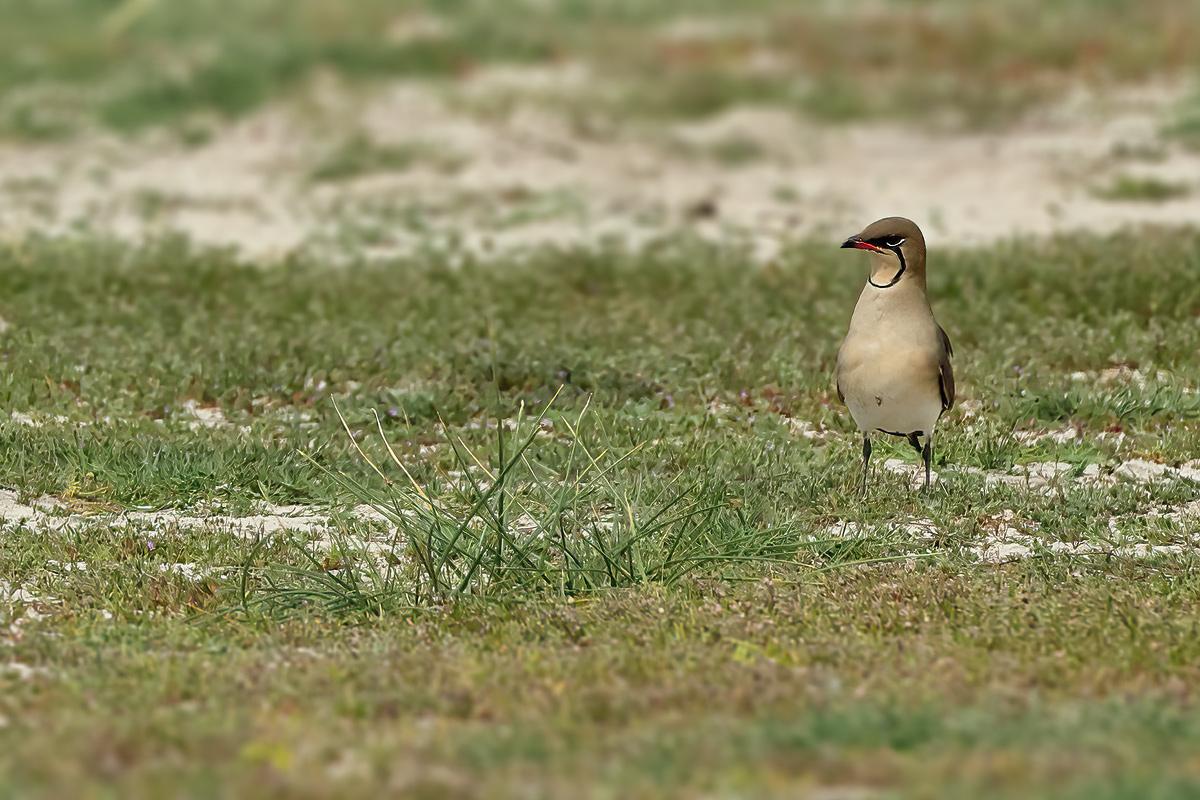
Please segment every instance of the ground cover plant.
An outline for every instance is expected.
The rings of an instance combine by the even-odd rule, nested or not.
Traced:
[[[93,240],[32,240],[0,250],[0,314],[12,325],[0,341],[0,397],[13,416],[0,426],[2,483],[13,490],[0,552],[4,594],[4,791],[15,795],[91,791],[339,795],[368,789],[469,797],[572,793],[706,796],[817,790],[854,796],[1173,796],[1200,781],[1190,761],[1196,585],[1191,461],[1198,440],[1196,234],[1174,229],[939,253],[930,291],[956,346],[961,398],[939,444],[935,491],[913,492],[908,473],[881,468],[870,502],[858,498],[856,434],[831,392],[829,373],[863,270],[830,242],[798,242],[767,267],[750,267],[744,250],[677,236],[641,250],[543,250],[482,261],[460,252],[335,267],[300,256],[269,268],[171,239],[145,248]],[[990,542],[1003,527],[1020,529],[1024,551],[1008,558]],[[268,531],[231,522],[254,513],[295,514]],[[1057,466],[1050,482],[1019,476],[1050,461]],[[896,445],[878,459],[911,457]]]
[[[746,102],[777,103],[823,119],[843,120],[886,115],[983,124],[1006,121],[1041,102],[1059,100],[1083,83],[1108,87],[1165,75],[1197,64],[1193,43],[1200,18],[1193,3],[1177,0],[1093,3],[1071,0],[1037,3],[1018,0],[981,6],[961,0],[893,1],[863,7],[757,0],[736,7],[710,2],[616,3],[599,0],[520,3],[519,13],[497,13],[494,3],[363,0],[350,5],[323,0],[165,3],[148,0],[56,0],[35,5],[7,0],[0,9],[7,22],[0,34],[0,131],[11,137],[37,140],[69,136],[99,124],[121,132],[173,125],[188,139],[203,140],[215,121],[245,115],[322,77],[345,81],[345,91],[373,80],[416,78],[447,82],[485,67],[585,65],[602,80],[543,98],[574,109],[581,119],[611,112],[652,118],[700,116]],[[535,90],[515,99],[495,92],[486,105],[504,107],[540,94]]]

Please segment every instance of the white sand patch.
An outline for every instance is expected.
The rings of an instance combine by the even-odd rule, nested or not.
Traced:
[[[1028,521],[1018,520],[1013,512],[1007,510],[991,524],[996,528],[978,544],[967,549],[984,563],[1003,563],[1027,558],[1042,553],[1076,556],[1099,555],[1124,558],[1147,558],[1163,555],[1187,553],[1200,553],[1200,538],[1195,534],[1188,535],[1186,541],[1168,544],[1160,544],[1140,539],[1143,534],[1122,532],[1123,522],[1133,522],[1132,518],[1110,518],[1100,537],[1104,542],[1092,541],[1075,542],[1049,541],[1036,536],[1037,525]],[[1181,515],[1176,512],[1166,515],[1148,514],[1139,516],[1162,516],[1173,519]]]
[[[1093,463],[1086,465],[1077,481],[1077,482],[1084,485],[1101,486],[1115,485],[1119,480],[1113,475],[1108,473],[1098,464]]]
[[[1109,471],[1097,464],[1087,465],[1079,476],[1074,476],[1075,465],[1064,462],[1034,462],[1015,466],[1011,471],[985,470],[968,466],[947,465],[944,476],[978,475],[984,478],[986,486],[1013,486],[1044,492],[1059,487],[1094,485],[1113,485],[1118,482]],[[882,463],[882,470],[905,477],[914,488],[921,488],[924,484],[924,465],[916,460],[910,461],[894,458]],[[942,477],[937,471],[931,471],[931,485],[939,482]],[[1173,471],[1163,472],[1161,477],[1168,478],[1179,473]]]
[[[1018,472],[1022,473],[1029,478],[1030,482],[1038,482],[1047,483],[1059,480],[1070,475],[1074,468],[1069,462],[1042,462],[1025,464],[1017,467]]]
[[[1084,438],[1084,432],[1082,426],[1073,426],[1054,429],[1020,430],[1013,431],[1013,438],[1020,444],[1026,447],[1031,447],[1044,442],[1049,442],[1060,446],[1081,443]],[[1127,437],[1123,431],[1103,431],[1089,435],[1096,440],[1117,443],[1121,442]]]
[[[46,529],[59,530],[70,525],[114,525],[133,524],[141,528],[150,536],[173,529],[196,530],[222,530],[249,538],[287,531],[302,533],[323,532],[329,529],[330,512],[326,509],[304,506],[272,506],[265,513],[240,516],[214,514],[202,515],[193,512],[170,510],[151,512],[133,511],[106,513],[73,514],[55,498],[41,497],[32,505],[21,503],[16,492],[0,489],[0,522],[23,525],[31,529]],[[70,564],[61,564],[62,569],[76,568]],[[87,568],[81,563],[78,568]]]
[[[441,18],[425,13],[416,12],[398,16],[389,23],[385,31],[385,35],[388,41],[397,44],[404,44],[416,41],[443,39],[450,31],[450,26]]]
[[[166,511],[152,512],[131,512],[120,515],[121,520],[139,524],[148,531],[161,531],[176,528],[188,530],[220,530],[247,538],[268,536],[285,531],[301,533],[324,532],[329,528],[329,515],[316,509],[302,506],[278,506],[270,508],[267,513],[242,516],[213,515],[209,516],[193,516],[183,512]]]
[[[1167,465],[1139,459],[1132,459],[1121,464],[1114,470],[1114,474],[1138,482],[1147,482],[1162,478],[1173,470]]]
[[[831,431],[822,423],[813,423],[809,421],[793,417],[788,417],[786,421],[791,432],[796,435],[811,440],[819,440],[836,435]]]
[[[934,522],[928,519],[918,519],[907,522],[901,525],[902,530],[909,536],[918,540],[931,540],[940,535],[940,531]]]
[[[1196,500],[1172,510],[1167,516],[1177,521],[1182,525],[1192,527],[1200,523],[1200,500]],[[1199,529],[1196,533],[1200,533]]]
[[[70,424],[71,420],[67,416],[57,415],[40,414],[32,415],[27,413],[13,410],[9,417],[15,422],[31,427],[41,428],[49,424],[56,425]]]
[[[236,427],[224,415],[223,410],[218,406],[200,406],[195,399],[190,399],[184,402],[183,409],[195,418],[187,423],[192,430],[203,428],[231,428]]]
[[[922,488],[925,484],[925,473],[923,463],[914,463],[892,458],[885,461],[882,466],[884,470],[905,477],[914,488]],[[931,469],[930,474],[930,485],[936,485],[940,480],[939,473]]]
[[[16,493],[0,490],[0,522],[18,524],[35,531],[96,529],[108,526],[138,529],[148,551],[155,550],[161,538],[179,531],[221,532],[250,540],[279,536],[302,535],[304,546],[317,551],[328,551],[336,546],[360,549],[375,559],[377,566],[384,568],[402,554],[407,543],[385,515],[367,506],[358,506],[351,512],[354,517],[375,522],[377,530],[350,534],[333,523],[331,509],[305,506],[273,506],[258,514],[239,516],[170,510],[154,512],[72,513],[52,498],[42,498],[33,506],[18,503]],[[23,604],[23,616],[12,623],[17,627],[40,616],[37,607],[58,604],[58,599],[38,596],[26,588],[0,581],[0,604]],[[191,582],[228,573],[227,566],[198,564],[191,562],[169,562],[155,565],[160,572],[175,574]],[[90,565],[83,561],[60,561],[52,559],[45,563],[46,570],[60,574],[89,572]],[[515,522],[517,529],[525,530],[529,523],[523,518]]]
[[[1055,430],[1022,430],[1014,431],[1013,436],[1016,441],[1026,447],[1030,447],[1047,440],[1059,445],[1065,445],[1082,441],[1082,431],[1075,428],[1063,428]]]
[[[838,520],[820,531],[815,538],[819,540],[827,538],[832,539],[853,539],[869,535],[873,532],[871,528],[852,521]]]
[[[0,635],[6,635],[11,639],[19,639],[23,634],[23,627],[27,624],[43,618],[49,607],[59,604],[57,598],[37,594],[25,586],[15,585],[0,579],[0,606],[5,606],[5,611],[10,617],[8,628],[0,631]]]
[[[778,107],[742,107],[696,124],[603,119],[589,128],[545,101],[613,90],[580,63],[550,67],[480,69],[448,89],[407,82],[365,96],[330,82],[300,109],[275,108],[216,131],[210,142],[192,147],[159,135],[134,143],[100,134],[70,145],[0,145],[0,228],[9,239],[33,232],[96,231],[135,240],[178,231],[205,245],[229,245],[264,260],[312,245],[339,255],[396,253],[434,246],[484,254],[542,246],[570,246],[614,240],[634,245],[680,230],[747,243],[760,261],[770,259],[787,242],[804,234],[839,238],[877,217],[901,213],[921,222],[932,247],[980,245],[1011,236],[1146,225],[1195,224],[1200,218],[1200,156],[1159,142],[1159,131],[1188,87],[1156,85],[1100,96],[1083,93],[1048,112],[992,133],[953,133],[897,123],[832,126],[809,123]],[[383,166],[354,180],[313,184],[308,177],[332,144],[356,136],[385,145],[437,146],[455,155],[455,169],[417,158],[405,167]],[[1096,196],[1096,187],[1123,175],[1169,176],[1198,190],[1168,202],[1112,201]],[[439,36],[434,18],[411,17],[397,23],[397,37]],[[756,149],[749,157],[722,158],[719,145],[746,141]],[[1120,155],[1149,149],[1162,153],[1154,163]]]
[[[9,677],[14,677],[21,680],[32,680],[38,677],[49,675],[49,671],[43,668],[34,667],[18,662],[13,661],[8,663],[0,664],[0,674]]]
[[[42,519],[45,515],[44,511],[40,508],[36,508],[19,502],[17,493],[5,490],[0,490],[0,518],[7,522],[24,523],[30,521]]]
[[[993,563],[1001,563],[1023,559],[1033,554],[1033,547],[1023,541],[1004,540],[997,537],[987,537],[980,546],[971,549],[981,560]],[[1026,541],[1030,541],[1026,536]]]
[[[40,604],[53,601],[33,593],[24,587],[14,586],[6,581],[0,580],[0,603],[9,604]]]
[[[1101,386],[1109,386],[1129,384],[1134,384],[1139,388],[1144,388],[1148,377],[1144,370],[1138,369],[1133,369],[1125,365],[1105,369],[1098,372],[1075,372],[1070,375],[1071,380],[1091,382]]]
[[[160,570],[165,573],[169,572],[179,575],[187,580],[197,581],[214,570],[210,567],[206,567],[190,562],[183,562],[181,563],[166,563],[158,565]]]
[[[985,531],[975,541],[965,543],[966,551],[982,562],[1000,564],[1043,554],[1140,558],[1192,553],[1200,556],[1200,499],[1174,508],[1151,503],[1139,512],[1117,517],[1097,517],[1094,532],[1084,541],[1046,540],[1036,522],[1021,518],[1012,508],[973,522]],[[1009,486],[1037,493],[1068,492],[1095,486],[1112,486],[1126,480],[1144,483],[1179,480],[1186,470],[1200,477],[1200,459],[1178,468],[1135,459],[1111,468],[1092,463],[1075,476],[1076,467],[1066,462],[1037,462],[1016,466],[1012,472],[949,467],[942,476],[951,480],[957,475],[982,475],[988,487]],[[901,519],[868,523],[840,520],[823,527],[813,535],[814,540],[869,538],[915,543],[941,541],[946,533],[930,519]],[[889,471],[906,477],[917,488],[924,469],[918,464],[891,459],[883,465]],[[1166,524],[1147,529],[1146,519],[1162,520]]]
[[[908,519],[889,522],[867,524],[846,520],[838,520],[819,530],[810,538],[814,541],[890,537],[896,537],[916,541],[932,541],[940,535],[940,531],[934,522],[928,519]]]

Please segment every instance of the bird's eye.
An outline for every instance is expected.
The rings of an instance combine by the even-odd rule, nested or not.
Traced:
[[[886,243],[889,248],[896,248],[901,246],[906,240],[905,238],[900,238],[895,241]]]

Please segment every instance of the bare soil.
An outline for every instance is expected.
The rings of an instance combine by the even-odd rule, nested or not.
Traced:
[[[632,245],[683,229],[711,237],[744,237],[765,260],[786,240],[811,235],[838,238],[883,215],[906,215],[920,222],[933,246],[973,246],[1009,237],[1152,224],[1191,224],[1200,218],[1200,156],[1164,141],[1160,132],[1188,87],[1158,84],[1103,97],[1080,92],[1076,98],[1002,129],[979,132],[947,131],[918,121],[846,126],[813,125],[778,107],[744,107],[701,123],[595,122],[558,110],[552,99],[583,91],[597,82],[581,68],[568,66],[551,71],[499,69],[481,73],[448,90],[414,82],[365,93],[324,86],[308,97],[217,128],[205,143],[191,146],[168,132],[129,142],[98,134],[68,144],[0,145],[0,238],[84,230],[134,240],[178,232],[203,245],[234,246],[252,257],[270,259],[304,248],[322,248],[333,255],[388,254],[429,246],[455,246],[478,252],[615,240]],[[314,171],[341,145],[357,137],[372,147],[408,147],[419,155],[410,163],[361,169],[343,181],[313,180]],[[1184,187],[1177,197],[1161,201],[1106,196],[1103,189],[1121,177],[1166,181]],[[527,100],[496,105],[495,98],[514,94]]]

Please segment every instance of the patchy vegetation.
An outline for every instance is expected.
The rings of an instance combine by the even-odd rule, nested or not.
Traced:
[[[766,269],[747,268],[744,252],[679,238],[637,252],[547,251],[487,265],[453,254],[335,268],[298,258],[270,270],[169,240],[146,250],[88,241],[30,241],[0,253],[0,297],[11,328],[0,342],[0,390],[13,418],[0,427],[2,481],[22,493],[7,500],[0,558],[6,620],[3,717],[20,735],[4,757],[8,791],[60,793],[99,784],[138,794],[164,786],[244,788],[254,782],[322,797],[370,788],[501,797],[524,791],[699,795],[806,788],[938,796],[1084,796],[1104,785],[1113,797],[1182,790],[1200,779],[1179,755],[1194,739],[1187,710],[1194,614],[1197,401],[1196,234],[1176,231],[938,253],[930,290],[956,345],[961,398],[937,447],[940,482],[928,495],[910,489],[903,448],[887,446],[870,503],[856,497],[857,439],[828,385],[832,360],[861,279],[861,266],[827,243],[799,244]],[[275,514],[237,525],[214,512]]]
[[[782,575],[745,588],[698,583],[670,593],[648,587],[586,601],[460,607],[351,629],[312,619],[286,622],[173,619],[183,600],[168,577],[157,612],[109,620],[82,610],[25,625],[9,644],[3,707],[13,739],[0,757],[6,790],[28,797],[102,785],[123,793],[202,793],[215,785],[228,792],[323,797],[379,790],[453,797],[580,796],[789,796],[818,789],[833,796],[1138,797],[1192,792],[1200,779],[1190,755],[1199,736],[1188,699],[1195,690],[1195,567],[1179,564],[1145,568],[1113,564],[1080,572],[1077,564],[1049,559],[962,576],[957,569],[896,566],[797,582]]]
[[[940,115],[977,125],[1002,121],[1036,103],[1058,98],[1083,82],[1099,86],[1141,81],[1195,66],[1200,12],[1187,0],[1093,3],[1071,0],[1037,3],[1015,0],[983,6],[958,0],[912,3],[895,0],[862,8],[763,0],[740,4],[735,15],[725,5],[708,2],[637,4],[598,2],[521,3],[518,13],[498,13],[491,3],[364,0],[349,4],[315,0],[245,0],[233,6],[216,2],[165,3],[130,0],[115,4],[68,0],[36,4],[7,0],[0,5],[6,24],[0,34],[0,119],[9,137],[39,139],[66,136],[95,120],[120,132],[176,124],[186,139],[201,137],[207,120],[240,116],[323,75],[350,82],[387,78],[453,79],[488,66],[582,63],[608,84],[558,97],[584,117],[593,111],[672,117],[707,115],[746,102],[782,104],[823,119],[843,120],[880,115]]]
[[[1133,201],[1162,202],[1188,196],[1191,192],[1191,187],[1185,183],[1174,181],[1165,181],[1157,178],[1126,175],[1119,175],[1107,186],[1094,190],[1098,197],[1116,201]]]

